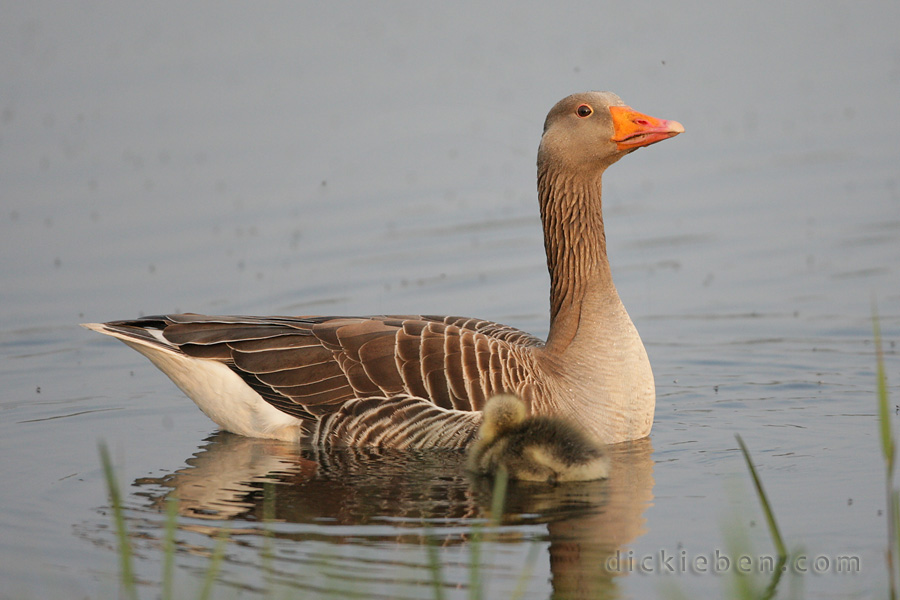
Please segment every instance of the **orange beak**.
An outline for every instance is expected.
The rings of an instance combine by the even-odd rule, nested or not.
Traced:
[[[642,147],[664,140],[684,132],[684,127],[677,121],[659,119],[642,114],[627,106],[613,106],[608,108],[612,116],[614,127],[614,134],[611,140],[617,142],[618,150],[627,150]]]

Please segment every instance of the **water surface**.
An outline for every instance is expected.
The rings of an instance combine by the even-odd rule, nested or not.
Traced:
[[[721,595],[731,576],[688,568],[667,572],[665,556],[706,557],[728,552],[729,531],[746,531],[756,557],[774,552],[734,439],[739,432],[749,445],[789,543],[813,558],[859,557],[860,573],[808,573],[799,577],[806,597],[876,596],[885,590],[883,487],[874,405],[873,302],[878,304],[895,400],[900,373],[895,345],[900,335],[900,122],[892,118],[900,92],[897,3],[755,4],[699,6],[502,5],[280,6],[136,7],[31,3],[8,9],[0,26],[0,207],[0,449],[3,483],[0,493],[0,597],[110,597],[118,590],[115,539],[97,452],[99,440],[109,444],[122,485],[144,596],[157,595],[164,499],[181,496],[177,580],[188,594],[198,587],[219,531],[231,529],[217,592],[257,598],[273,587],[315,596],[432,597],[426,542],[435,544],[449,597],[467,597],[473,550],[491,595],[509,595],[525,572],[525,597],[665,597],[674,586],[695,595]],[[685,123],[686,134],[629,156],[606,174],[603,206],[616,285],[647,346],[657,380],[658,406],[652,440],[619,452],[610,481],[555,488],[515,487],[499,527],[488,524],[491,490],[464,475],[458,453],[320,454],[221,433],[144,358],[115,342],[79,329],[76,324],[178,310],[230,314],[457,313],[497,320],[543,336],[547,327],[547,280],[534,187],[534,161],[543,118],[552,104],[571,91],[613,89],[638,110]],[[618,553],[656,568],[628,569],[609,559]]]

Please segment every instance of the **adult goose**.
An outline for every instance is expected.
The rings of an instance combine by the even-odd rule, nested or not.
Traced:
[[[601,202],[601,177],[607,168],[628,153],[683,132],[682,124],[639,114],[611,92],[590,92],[567,96],[553,107],[546,119],[537,157],[538,191],[550,280],[550,328],[546,342],[519,330],[484,320],[445,316],[295,317],[256,317],[177,314],[84,325],[91,329],[117,338],[149,358],[221,428],[242,435],[329,445],[374,445],[388,447],[465,447],[475,439],[485,401],[497,393],[513,393],[524,401],[530,414],[563,416],[576,420],[591,436],[606,444],[647,437],[654,419],[655,389],[650,364],[641,340],[615,289],[607,256]]]

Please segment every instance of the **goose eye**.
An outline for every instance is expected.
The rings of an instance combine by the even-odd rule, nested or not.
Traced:
[[[576,114],[581,118],[585,118],[590,116],[594,113],[592,107],[586,104],[580,104],[576,109]]]

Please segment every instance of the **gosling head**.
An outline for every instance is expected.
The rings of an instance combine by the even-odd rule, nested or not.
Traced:
[[[490,399],[486,405],[478,439],[469,451],[468,470],[480,475],[493,476],[501,469],[505,469],[511,479],[555,483],[571,481],[586,481],[605,478],[609,472],[609,464],[602,447],[596,443],[582,430],[564,419],[541,416],[528,416],[524,403],[513,395],[500,395]]]

